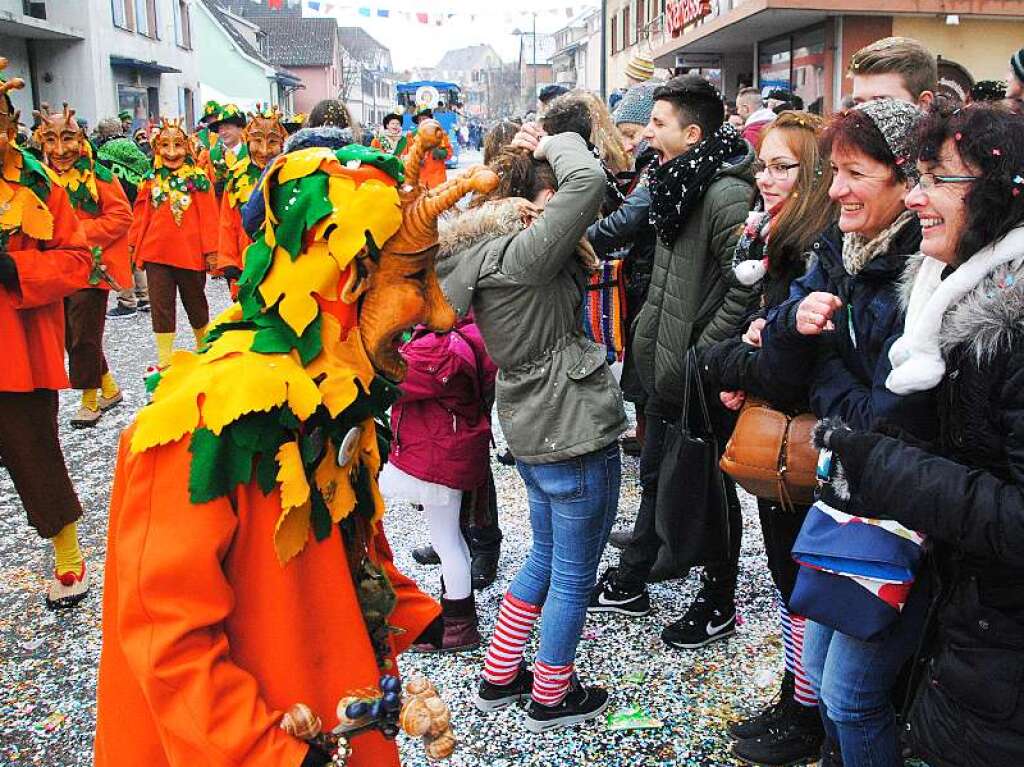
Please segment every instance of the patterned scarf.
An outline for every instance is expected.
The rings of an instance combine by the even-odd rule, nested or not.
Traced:
[[[670,248],[678,236],[691,210],[704,193],[725,162],[730,158],[746,154],[750,148],[730,124],[724,123],[716,132],[703,139],[683,155],[652,169],[650,221],[664,244]]]
[[[915,213],[905,210],[897,219],[873,238],[869,240],[864,235],[852,232],[844,234],[842,254],[844,267],[848,274],[855,276],[873,259],[888,252],[892,242],[905,226],[917,217]]]
[[[733,270],[739,282],[746,286],[752,286],[764,278],[768,270],[768,258],[766,249],[770,236],[772,220],[781,203],[772,211],[763,211],[763,201],[759,199],[754,208],[748,215],[735,248],[733,260]]]

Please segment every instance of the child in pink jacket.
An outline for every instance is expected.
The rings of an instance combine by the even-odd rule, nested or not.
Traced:
[[[391,427],[394,434],[389,459],[380,477],[381,492],[389,499],[404,499],[422,507],[429,524],[431,542],[440,559],[443,585],[441,623],[435,636],[413,648],[422,652],[456,651],[474,648],[480,643],[471,579],[471,554],[460,528],[460,513],[463,493],[475,491],[487,482],[491,436],[490,415],[496,371],[473,319],[465,318],[449,333],[435,333],[419,326],[401,350],[409,368],[401,385],[402,395],[391,411]]]

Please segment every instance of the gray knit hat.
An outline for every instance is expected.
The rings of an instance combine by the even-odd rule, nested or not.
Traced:
[[[653,91],[663,83],[654,79],[632,86],[619,101],[615,108],[612,116],[615,124],[630,123],[645,125],[649,122],[653,108]]]
[[[1016,78],[1024,84],[1024,48],[1022,48],[1013,55],[1010,60],[1011,67]]]
[[[914,158],[915,154],[914,150],[916,128],[924,116],[913,104],[895,99],[879,99],[865,102],[853,108],[866,116],[880,132],[893,156],[899,173],[911,180],[916,182],[918,175]]]

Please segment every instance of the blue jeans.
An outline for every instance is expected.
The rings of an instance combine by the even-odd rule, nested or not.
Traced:
[[[608,447],[567,461],[544,464],[516,463],[526,486],[533,538],[530,555],[509,588],[512,596],[534,605],[543,605],[538,660],[553,666],[568,665],[574,661],[600,559],[617,512],[621,474],[619,447],[617,441]]]
[[[809,682],[821,701],[824,724],[828,737],[840,745],[844,767],[902,767],[903,763],[894,708],[891,697],[900,669],[915,653],[924,625],[928,599],[911,598],[890,633],[878,641],[861,641],[811,620],[807,621],[804,640],[803,659]]]

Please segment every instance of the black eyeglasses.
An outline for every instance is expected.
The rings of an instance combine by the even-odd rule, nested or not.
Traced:
[[[767,165],[762,160],[755,160],[751,166],[754,177],[766,172],[775,180],[780,181],[786,180],[789,175],[789,171],[800,166],[800,163],[784,164],[786,163],[775,163]]]
[[[926,192],[944,184],[959,183],[970,183],[983,177],[976,176],[945,176],[932,173],[924,173],[920,175],[917,184],[909,184],[910,187],[919,186],[922,190]]]

